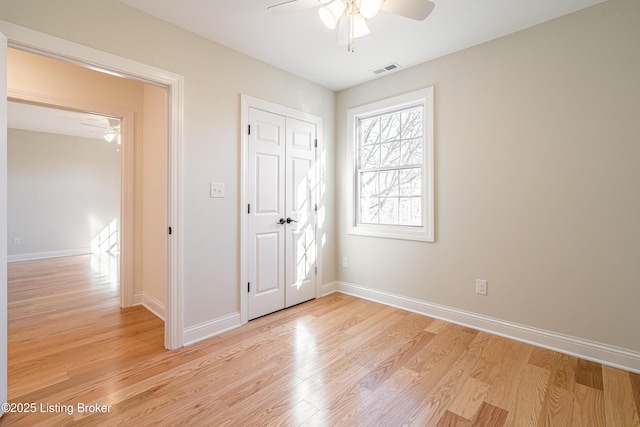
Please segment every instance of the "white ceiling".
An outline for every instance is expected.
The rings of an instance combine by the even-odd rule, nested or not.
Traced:
[[[371,71],[394,62],[405,68],[476,45],[604,1],[594,0],[435,0],[435,9],[425,21],[417,21],[383,12],[367,22],[372,33],[355,41],[356,53],[348,53],[345,46],[336,46],[337,30],[328,30],[319,20],[317,7],[295,13],[279,15],[267,11],[267,7],[285,0],[118,0],[123,3],[272,65],[333,90],[341,90],[375,78]]]
[[[487,41],[601,2],[606,0],[435,0],[435,9],[425,21],[418,21],[382,12],[368,22],[371,34],[355,40],[356,53],[348,53],[345,46],[337,46],[337,31],[331,31],[324,27],[318,16],[317,7],[295,13],[279,15],[267,11],[268,6],[280,3],[285,0],[130,0],[118,1],[260,60],[333,90],[341,90],[377,78],[371,71],[395,62],[405,68]],[[108,119],[102,116],[10,102],[8,112],[8,126],[12,128],[100,139],[109,125]]]
[[[15,102],[8,102],[7,128],[26,130],[56,134],[67,135],[102,140],[103,136],[110,127],[109,121],[106,116],[45,107]]]

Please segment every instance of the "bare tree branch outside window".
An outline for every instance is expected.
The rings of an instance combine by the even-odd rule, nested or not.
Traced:
[[[358,157],[359,219],[360,223],[368,224],[422,226],[423,166],[424,153],[423,106],[412,106],[400,110],[371,117],[358,119]]]

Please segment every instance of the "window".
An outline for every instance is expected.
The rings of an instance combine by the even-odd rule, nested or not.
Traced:
[[[348,233],[362,235],[434,242],[433,199],[433,88],[426,88],[418,91],[348,110],[349,166],[353,168],[349,174],[348,209]]]

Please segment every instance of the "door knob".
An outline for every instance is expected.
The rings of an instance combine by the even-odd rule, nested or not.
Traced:
[[[284,218],[280,218],[278,222],[278,224],[285,224],[286,220]]]
[[[290,222],[294,222],[296,223],[299,221],[295,220],[291,219],[293,218],[287,217],[286,222],[288,224],[292,223]]]

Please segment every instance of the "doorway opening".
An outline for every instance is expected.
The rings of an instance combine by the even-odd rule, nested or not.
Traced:
[[[0,23],[0,30],[6,35],[8,47],[87,70],[96,71],[106,76],[119,77],[126,81],[142,83],[159,90],[162,94],[163,117],[162,138],[157,138],[163,145],[166,157],[161,166],[163,172],[162,187],[164,191],[164,204],[159,211],[165,213],[163,220],[163,250],[166,256],[166,268],[162,272],[166,279],[162,294],[165,300],[164,311],[165,323],[164,346],[168,349],[181,348],[183,343],[182,296],[182,217],[181,194],[182,170],[181,165],[182,151],[183,77],[173,73],[50,36],[7,23]],[[142,231],[134,229],[127,233],[125,219],[122,214],[121,238],[120,251],[122,260],[121,277],[131,273],[132,269],[125,266],[126,237]],[[130,132],[133,141],[133,115],[131,111],[124,111],[115,109],[119,111],[107,111],[102,114],[122,118],[122,134]],[[33,93],[18,91],[8,88],[8,97],[26,99]],[[75,106],[71,109],[85,111],[98,111],[91,102],[85,102],[82,107]],[[128,188],[123,191],[123,198],[132,197],[133,188]],[[44,100],[29,100],[35,103],[48,103],[54,96]],[[134,301],[125,301],[124,306],[132,305]],[[169,239],[166,233],[168,229],[173,230]],[[5,306],[3,316],[7,316]],[[123,153],[123,158],[132,158],[127,156]],[[154,101],[148,104],[158,105]]]
[[[108,277],[110,282],[119,284],[121,188],[121,122],[120,118],[62,109],[57,106],[40,106],[17,101],[8,102],[7,174],[8,198],[7,230],[10,237],[7,250],[9,262],[55,258],[91,254],[91,266],[100,276]]]
[[[8,214],[8,234],[13,237],[9,243],[8,261],[47,258],[89,253],[119,255],[120,193],[120,119],[92,114],[15,102],[8,102]]]

